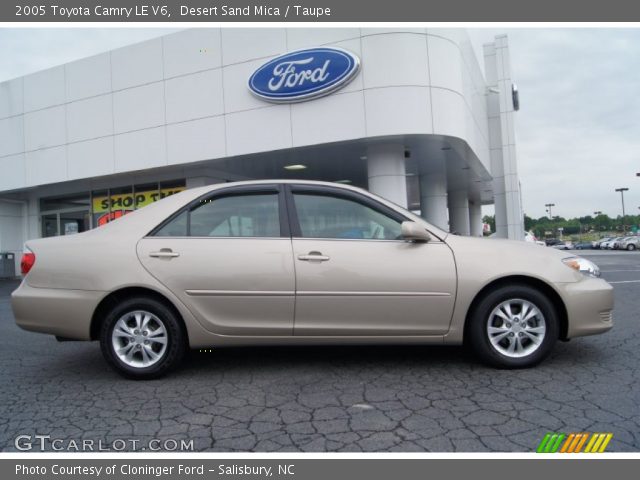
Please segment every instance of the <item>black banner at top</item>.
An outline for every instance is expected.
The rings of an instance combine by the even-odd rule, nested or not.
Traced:
[[[444,1],[420,0],[363,0],[357,1],[333,0],[139,0],[135,2],[123,0],[5,0],[0,3],[0,22],[7,22],[622,22],[640,21],[640,4],[627,0],[609,0],[605,2],[592,0],[448,0]]]

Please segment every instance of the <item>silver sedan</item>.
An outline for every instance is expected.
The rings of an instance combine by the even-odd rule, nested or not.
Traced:
[[[141,209],[99,228],[76,235],[28,241],[22,263],[25,279],[11,297],[16,320],[23,329],[52,334],[62,339],[99,340],[106,361],[127,378],[156,378],[179,364],[187,348],[229,347],[239,345],[399,344],[466,344],[485,362],[501,368],[531,367],[546,358],[556,341],[604,332],[612,327],[613,288],[599,277],[598,267],[584,258],[529,243],[453,236],[396,205],[360,189],[338,184],[296,181],[263,181],[224,184],[188,190]]]

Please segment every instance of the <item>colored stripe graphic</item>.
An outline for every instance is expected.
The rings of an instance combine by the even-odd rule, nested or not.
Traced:
[[[606,448],[612,437],[612,433],[598,433],[593,435],[592,439],[589,442],[586,449],[585,448],[585,453],[602,453]]]
[[[560,446],[566,435],[562,433],[561,434],[557,434],[557,437],[555,442],[551,447],[549,453],[556,453],[560,447]]]
[[[551,436],[551,433],[547,433],[543,438],[538,447],[536,451],[538,453],[544,453],[546,445],[549,440]]]
[[[547,432],[535,451],[538,453],[578,453],[582,452],[584,446],[584,453],[603,453],[613,437],[613,433],[595,433],[591,434],[586,432],[565,434],[563,433]]]
[[[541,442],[537,449],[537,453],[556,453],[560,446],[566,435],[562,433],[547,433]]]
[[[580,433],[581,437],[579,442],[572,453],[580,453],[583,447],[589,436],[589,434],[587,433]]]
[[[570,445],[577,440],[575,440],[578,435],[574,433],[571,433],[567,438],[562,447],[560,451],[560,453],[567,453],[570,446]]]
[[[597,434],[592,434],[592,435],[587,444],[585,448],[585,453],[591,453],[591,449],[594,445],[599,435]]]
[[[607,433],[605,438],[600,447],[598,451],[598,453],[603,453],[611,440],[613,436],[613,434],[611,433]]]

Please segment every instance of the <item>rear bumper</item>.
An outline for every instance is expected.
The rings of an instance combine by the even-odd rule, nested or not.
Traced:
[[[11,294],[11,303],[17,325],[25,330],[50,334],[70,339],[85,340],[90,340],[90,326],[93,313],[99,302],[104,296],[106,292],[62,289],[35,288],[28,285],[24,280],[18,289]]]
[[[590,277],[577,282],[558,285],[567,310],[568,318],[568,327],[567,338],[598,334],[610,330],[613,326],[612,313],[614,302],[613,287],[604,280]]]

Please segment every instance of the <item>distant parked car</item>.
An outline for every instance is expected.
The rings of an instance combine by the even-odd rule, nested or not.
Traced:
[[[525,241],[531,243],[535,243],[542,246],[545,246],[545,242],[541,241],[539,241],[531,231],[525,231],[524,234]]]
[[[581,242],[574,244],[574,248],[578,250],[588,249],[592,249],[592,243],[590,242]]]
[[[615,240],[615,238],[611,237],[606,240],[601,242],[600,245],[600,249],[602,250],[606,250],[610,249],[610,244],[612,244]]]
[[[600,248],[604,250],[610,250],[614,249],[614,247],[615,243],[623,239],[621,238],[623,237],[616,237],[604,242],[602,242]]]
[[[637,250],[640,246],[640,237],[634,236],[630,236],[632,237],[626,237],[622,242],[620,249],[624,249],[630,251]]]
[[[602,244],[603,243],[612,240],[612,237],[605,237],[598,240],[592,242],[592,247],[595,249],[600,249]]]
[[[616,250],[620,249],[621,246],[623,241],[624,241],[625,237],[616,237],[610,244],[610,249]]]
[[[552,246],[561,244],[565,243],[560,240],[555,238],[548,238],[546,239],[545,240],[545,244],[548,246]]]
[[[574,248],[574,244],[570,241],[565,241],[567,242],[561,242],[550,247],[560,250],[570,250]]]
[[[604,250],[606,250],[609,242],[613,241],[614,239],[610,237],[606,238],[608,239],[602,240],[599,244],[599,249]]]

